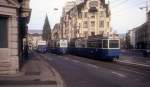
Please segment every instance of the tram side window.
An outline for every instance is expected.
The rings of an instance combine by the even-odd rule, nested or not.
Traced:
[[[60,43],[58,41],[56,44],[56,47],[60,47]]]
[[[108,40],[103,40],[103,48],[108,48]]]
[[[88,42],[88,47],[91,48],[96,48],[97,47],[97,43],[95,42]]]
[[[98,43],[98,48],[102,48],[102,40],[99,40]]]
[[[109,43],[109,47],[112,48],[119,48],[119,41],[117,40],[110,40]]]
[[[67,47],[67,43],[65,42],[61,42],[60,45],[60,47]]]
[[[69,45],[69,47],[73,48],[76,47],[75,44],[75,42],[71,42]]]

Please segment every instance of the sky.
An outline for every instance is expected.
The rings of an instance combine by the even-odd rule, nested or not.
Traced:
[[[139,26],[145,22],[146,20],[146,10],[142,7],[146,7],[146,0],[110,0],[111,19],[111,25],[114,32],[121,33],[126,33],[127,31]],[[51,27],[52,29],[55,24],[60,22],[60,18],[62,14],[62,9],[66,2],[69,1],[73,1],[71,0],[31,0],[30,3],[30,8],[32,9],[31,20],[30,18],[29,29],[32,30],[41,30],[43,29],[44,21],[47,13]],[[58,8],[58,11],[54,10],[54,8]],[[108,2],[107,0],[105,1]],[[142,8],[144,9],[139,9]]]

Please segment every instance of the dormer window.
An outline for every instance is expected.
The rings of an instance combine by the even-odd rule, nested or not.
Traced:
[[[89,4],[90,10],[89,8],[89,12],[97,12],[98,2],[96,1],[91,1]]]
[[[96,1],[91,1],[89,4],[90,7],[97,7],[98,6],[98,2]]]

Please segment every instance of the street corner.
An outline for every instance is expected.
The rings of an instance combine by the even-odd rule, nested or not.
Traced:
[[[63,79],[57,70],[47,61],[46,62],[47,57],[41,54],[34,53],[37,55],[35,55],[38,59],[40,61],[41,73],[40,77],[42,78],[39,78],[43,81],[47,81],[48,80],[52,81],[56,81],[57,85],[56,83],[57,87],[66,87],[65,83]]]

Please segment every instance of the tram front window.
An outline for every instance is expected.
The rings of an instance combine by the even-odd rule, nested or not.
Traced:
[[[109,48],[119,48],[119,40],[110,40],[109,43]]]

